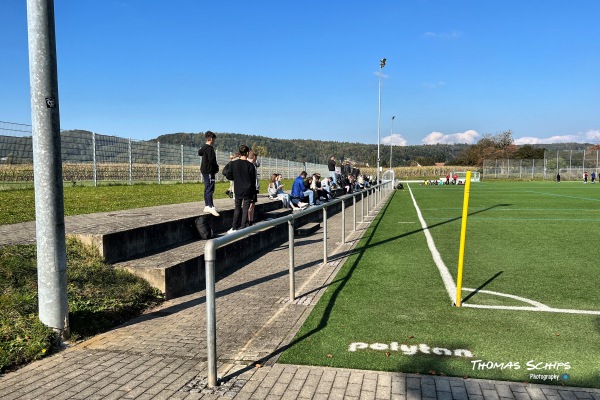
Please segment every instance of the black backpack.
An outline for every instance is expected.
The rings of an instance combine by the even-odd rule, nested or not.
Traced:
[[[202,239],[205,240],[211,239],[213,236],[213,231],[211,227],[210,220],[210,216],[206,215],[203,215],[198,217],[195,221],[195,225]]]

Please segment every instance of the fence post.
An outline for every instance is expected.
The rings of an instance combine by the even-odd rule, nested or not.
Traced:
[[[520,164],[519,177],[521,180],[522,176],[522,159],[520,159]]]
[[[323,249],[323,265],[327,265],[328,262],[327,253],[327,208],[327,206],[323,207],[323,244],[324,242]]]
[[[184,147],[185,146],[181,145],[181,183],[184,183]]]
[[[289,294],[290,302],[293,302],[295,299],[295,286],[294,255],[294,219],[288,221],[288,231],[289,253]]]
[[[157,141],[157,163],[158,181],[159,185],[161,182],[161,175],[160,156],[160,143],[161,142]]]
[[[133,176],[132,171],[132,143],[131,138],[129,138],[128,143],[128,151],[129,171],[129,185],[132,185],[132,180]]]
[[[97,187],[97,170],[96,149],[96,145],[95,134],[96,133],[92,132],[92,145],[93,165],[93,177],[94,187]]]

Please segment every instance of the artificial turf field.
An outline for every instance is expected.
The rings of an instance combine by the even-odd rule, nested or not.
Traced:
[[[600,252],[600,184],[576,182],[484,182],[471,184],[463,281],[463,307],[453,307],[453,294],[446,289],[443,279],[444,266],[433,261],[436,250],[449,274],[445,280],[456,281],[464,186],[423,186],[413,183],[394,193],[380,212],[279,361],[291,363],[519,381],[600,388],[600,267],[597,259]],[[433,240],[433,253],[418,215],[417,206]]]

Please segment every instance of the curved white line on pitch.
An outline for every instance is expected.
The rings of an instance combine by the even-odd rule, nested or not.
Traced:
[[[526,298],[514,295],[498,292],[486,290],[480,290],[469,288],[463,288],[462,290],[474,292],[476,291],[480,293],[484,293],[498,296],[505,297],[520,301],[531,304],[537,308],[550,309],[552,308],[542,303],[537,302]],[[467,305],[464,302],[463,305]]]
[[[453,304],[456,298],[456,285],[448,269],[443,261],[439,252],[436,247],[427,225],[418,206],[409,184],[406,185],[408,189],[428,244],[429,249],[442,278],[445,287]],[[488,309],[517,310],[522,311],[537,311],[563,313],[600,315],[600,311],[584,310],[564,309],[552,308],[541,303],[521,297],[502,293],[485,290],[480,290],[480,292],[495,295],[506,297],[525,302],[534,305],[533,307],[523,306],[507,306],[479,305],[464,303],[461,306],[466,307]],[[476,289],[471,289],[463,288],[463,290],[469,290],[473,291]]]

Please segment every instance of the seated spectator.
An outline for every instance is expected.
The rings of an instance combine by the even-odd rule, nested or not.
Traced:
[[[310,206],[314,205],[314,197],[313,193],[309,188],[308,191],[305,187],[305,179],[307,175],[306,171],[302,171],[299,176],[295,179],[292,187],[291,198],[292,203],[300,207],[306,204],[301,201],[305,198],[303,197],[308,197],[309,201],[308,205]]]
[[[290,207],[294,211],[302,209],[294,204],[291,200],[291,196],[283,191],[283,184],[280,182],[282,177],[281,174],[272,174],[268,189],[269,198],[271,199],[278,198],[282,200],[284,207]]]
[[[323,201],[329,200],[328,199],[327,193],[321,188],[321,179],[320,174],[316,173],[315,173],[310,180],[311,183],[310,188],[313,191],[315,200],[315,204],[319,205]]]
[[[362,175],[358,175],[357,181],[358,185],[358,189],[363,189],[365,187],[364,182],[364,177]]]

